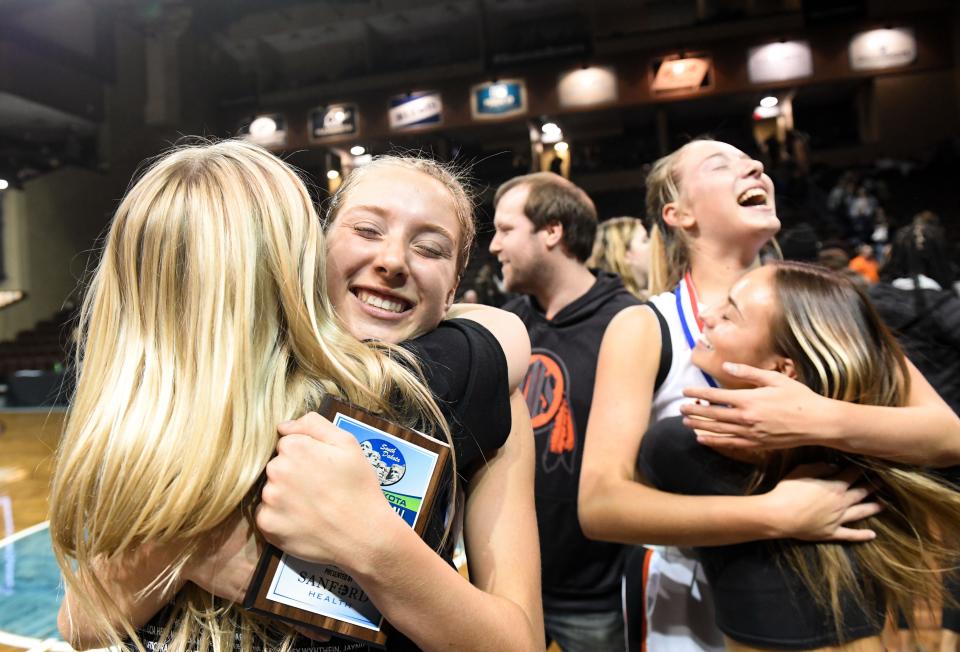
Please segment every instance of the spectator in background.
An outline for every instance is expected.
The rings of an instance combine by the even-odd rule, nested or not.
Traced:
[[[810,170],[809,151],[809,135],[804,132],[794,129],[789,129],[786,133],[784,147],[794,163],[798,174],[802,176],[808,175]]]
[[[874,214],[877,204],[877,200],[869,191],[866,185],[860,185],[851,199],[848,204],[848,215],[853,219],[861,217],[872,218]]]
[[[865,186],[861,186],[857,189],[856,194],[850,202],[848,208],[851,234],[853,238],[862,242],[868,241],[874,225],[874,217],[878,204],[876,198],[871,195]]]
[[[827,208],[837,216],[847,216],[848,212],[848,207],[855,193],[855,183],[850,172],[843,175],[829,193],[827,200]]]
[[[505,300],[504,295],[495,278],[492,263],[484,263],[477,272],[474,282],[473,287],[477,297],[476,302],[496,307],[501,307]]]
[[[649,264],[649,240],[647,232],[640,219],[632,217],[617,217],[599,223],[591,257],[587,262],[588,267],[601,269],[619,276],[628,290],[640,299],[645,299],[647,295]]]
[[[954,411],[960,413],[960,298],[952,288],[956,275],[951,265],[946,238],[941,227],[921,214],[909,225],[902,227],[896,232],[888,261],[883,269],[882,282],[870,288],[870,294],[878,311],[900,340],[908,356]]]
[[[939,226],[935,213],[925,211],[916,216],[911,224],[900,228],[895,235],[888,260],[881,274],[882,281],[870,288],[869,293],[878,312],[897,337],[906,354],[952,409],[960,414],[960,299],[952,287],[956,279],[943,230]],[[956,604],[944,606],[942,619],[941,652],[956,650],[960,637],[960,608]],[[945,579],[947,592],[960,604],[960,577],[955,573]],[[904,630],[901,634],[900,649],[908,650],[908,634]],[[951,477],[955,483],[958,479],[957,468],[953,467]],[[900,628],[905,630],[905,621],[900,617]]]
[[[638,286],[637,296],[644,299],[648,296],[650,257],[649,235],[641,221],[632,237],[627,252],[627,261],[637,280]]]
[[[849,261],[849,268],[863,277],[870,284],[876,284],[879,280],[879,265],[872,246],[868,244],[861,244],[858,249],[858,255]]]
[[[841,247],[833,244],[821,249],[818,256],[818,264],[834,271],[839,271],[848,269],[850,258],[846,251]]]
[[[820,244],[816,233],[811,225],[806,222],[802,222],[784,231],[778,240],[783,260],[817,263],[820,252]]]
[[[918,223],[926,225],[931,225],[939,227],[942,225],[938,214],[929,210],[923,210],[914,215],[912,222],[914,224]]]
[[[878,206],[875,214],[874,227],[871,237],[871,241],[874,249],[874,255],[881,264],[886,260],[886,254],[885,250],[889,240],[889,230],[890,224],[889,219],[885,210],[882,206]]]
[[[621,652],[626,648],[620,585],[624,550],[621,544],[587,540],[578,521],[579,478],[587,424],[591,409],[599,348],[609,323],[621,310],[639,303],[616,275],[586,267],[598,228],[595,205],[583,190],[557,174],[540,172],[517,177],[501,185],[494,198],[496,233],[488,249],[501,262],[506,290],[521,294],[503,307],[519,316],[526,326],[533,350],[522,390],[531,412],[537,455],[535,500],[541,547],[544,621],[548,641],[555,640],[565,652]]]

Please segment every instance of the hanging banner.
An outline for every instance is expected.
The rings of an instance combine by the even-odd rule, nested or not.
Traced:
[[[474,85],[471,89],[471,112],[473,119],[483,120],[509,117],[527,113],[527,94],[524,81],[519,79],[510,79]]]
[[[309,112],[309,132],[314,139],[322,139],[331,137],[356,135],[358,131],[357,117],[358,113],[356,104],[335,104],[318,106]]]
[[[810,44],[806,41],[783,41],[751,48],[748,53],[748,75],[751,83],[766,83],[790,80],[811,76],[813,72],[813,62]]]
[[[689,56],[682,58],[675,55],[654,60],[651,65],[651,91],[655,94],[683,94],[703,91],[712,87],[712,59],[707,56]]]
[[[917,54],[917,45],[913,30],[909,28],[894,28],[892,29],[877,29],[858,33],[852,38],[849,48],[850,65],[853,70],[858,71],[886,69],[910,64],[915,61]]]
[[[575,70],[562,74],[559,79],[558,88],[558,99],[561,106],[566,108],[575,107],[583,107],[613,102],[618,99],[617,78],[613,68],[606,66],[593,66]]]
[[[440,93],[432,91],[420,91],[407,94],[390,97],[388,115],[390,128],[394,130],[411,130],[442,124],[442,102]]]

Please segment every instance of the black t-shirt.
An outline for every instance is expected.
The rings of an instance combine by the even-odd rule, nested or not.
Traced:
[[[457,472],[461,482],[468,483],[477,469],[506,442],[511,426],[507,363],[500,344],[488,330],[469,320],[458,319],[442,322],[437,329],[402,346],[416,356],[429,386],[450,427],[454,444]],[[336,638],[326,644],[298,636],[290,652],[350,652],[373,649],[364,644]],[[444,507],[449,499],[450,483],[446,482],[436,500],[425,534],[427,543],[436,549],[444,528]],[[163,610],[140,630],[141,638],[148,650],[162,651],[165,647],[158,639],[168,615],[167,610]],[[399,632],[391,632],[386,649],[393,651],[417,650],[417,646]],[[444,559],[452,565],[449,555],[443,554]]]
[[[402,345],[419,359],[427,382],[451,429],[455,447],[457,471],[461,478],[468,481],[489,455],[496,452],[505,442],[511,427],[511,420],[506,359],[499,343],[490,332],[475,322],[463,319],[443,321],[436,330]]]
[[[784,564],[779,563],[776,542],[760,541],[696,549],[714,596],[717,625],[721,631],[735,641],[756,647],[792,650],[800,650],[839,644],[831,611],[820,607],[799,576]],[[643,437],[638,460],[639,472],[656,488],[673,493],[689,495],[744,495],[754,467],[726,457],[697,442],[693,431],[683,426],[681,417],[663,420],[653,425]],[[841,596],[843,619],[843,642],[879,635],[884,621],[883,608],[859,604],[849,596]]]

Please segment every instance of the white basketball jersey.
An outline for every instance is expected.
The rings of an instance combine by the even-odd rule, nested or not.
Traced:
[[[679,284],[678,291],[665,292],[648,299],[660,311],[667,324],[672,348],[670,368],[661,386],[655,391],[651,405],[650,424],[655,423],[662,419],[680,415],[679,407],[682,403],[690,400],[683,397],[683,389],[689,387],[704,387],[708,385],[704,373],[692,364],[691,359],[692,346],[687,337],[688,333],[694,345],[701,333],[696,316],[699,312],[699,306],[694,310],[693,302],[696,295],[685,277]]]
[[[721,652],[725,648],[722,633],[716,628],[712,597],[701,569],[692,551],[669,546],[647,546],[652,549],[644,595],[645,649],[649,652]],[[672,351],[670,368],[661,386],[655,391],[651,407],[650,424],[666,418],[680,415],[679,406],[690,399],[683,396],[683,388],[709,386],[707,376],[690,362],[692,349],[701,333],[697,317],[701,306],[695,306],[696,294],[687,274],[675,291],[662,293],[648,299],[662,314],[668,327]]]

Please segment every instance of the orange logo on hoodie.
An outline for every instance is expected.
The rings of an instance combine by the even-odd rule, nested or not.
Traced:
[[[561,463],[572,472],[573,466],[572,454],[576,444],[573,419],[567,397],[568,377],[563,362],[547,351],[539,349],[532,354],[527,373],[522,384],[522,389],[531,417],[532,425],[537,435],[547,434],[550,438],[542,460],[545,469],[549,471]]]

